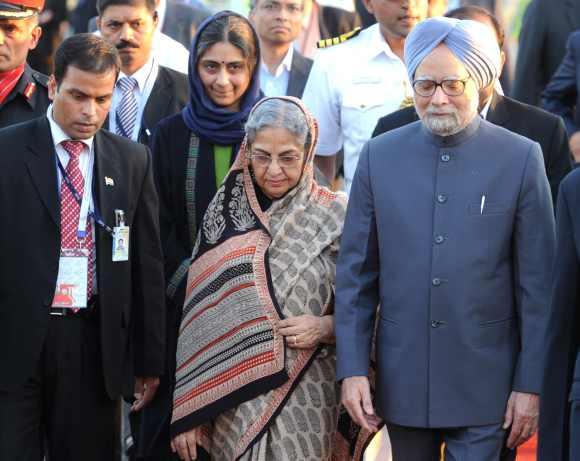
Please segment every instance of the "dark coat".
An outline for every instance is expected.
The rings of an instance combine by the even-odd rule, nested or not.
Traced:
[[[312,60],[302,55],[296,50],[294,50],[289,80],[286,95],[301,98],[313,64]]]
[[[564,126],[560,118],[536,107],[520,103],[513,99],[494,93],[487,117],[488,121],[539,143],[541,147],[546,171],[550,186],[554,205],[556,201],[560,182],[571,169],[571,156]],[[412,106],[387,115],[378,120],[373,137],[415,121],[419,120],[416,110]]]
[[[115,222],[114,209],[124,209],[127,224],[131,229],[129,262],[111,262],[112,239],[110,234],[96,225],[97,278],[99,295],[98,307],[104,380],[107,393],[112,400],[123,393],[132,395],[132,382],[126,378],[137,376],[159,376],[163,373],[165,356],[164,347],[163,273],[158,218],[158,201],[153,178],[151,155],[146,147],[101,130],[94,137],[95,166],[93,186],[94,200],[105,223],[112,227]],[[0,221],[9,224],[0,228],[0,361],[7,371],[0,374],[0,390],[11,390],[33,375],[39,361],[49,322],[49,309],[55,292],[60,252],[60,202],[58,190],[56,156],[48,121],[44,117],[0,130],[0,145],[9,146],[0,157]],[[114,180],[114,186],[104,184],[106,176]]]
[[[580,130],[580,110],[577,110],[580,102],[580,31],[576,31],[570,35],[566,48],[566,53],[560,65],[542,94],[542,102],[545,109],[553,113],[562,117],[566,125],[569,136]]]
[[[578,458],[568,458],[570,444],[576,444],[576,453],[580,448],[580,440],[570,436],[569,429],[570,402],[580,402],[580,170],[577,169],[562,181],[558,200],[557,243],[556,261],[552,286],[552,305],[544,339],[546,353],[544,379],[540,401],[540,420],[538,454],[538,461],[576,461]],[[573,423],[577,426],[580,422],[577,412]]]
[[[11,125],[29,120],[46,114],[47,109],[50,103],[47,87],[48,83],[48,77],[30,68],[27,64],[22,76],[12,91],[7,97],[2,105],[0,105],[0,129]],[[27,88],[30,88],[27,93]]]
[[[511,94],[513,98],[525,103],[539,106],[541,94],[564,57],[566,43],[571,32],[580,28],[580,2],[576,0],[532,0],[525,13],[519,38],[519,44],[513,89]]]
[[[376,410],[388,422],[406,426],[438,428],[502,423],[510,391],[539,393],[542,379],[542,333],[549,309],[549,291],[555,243],[554,214],[539,144],[477,117],[466,129],[450,137],[433,136],[418,121],[370,140],[362,149],[350,196],[337,266],[335,319],[337,348],[337,379],[368,374],[376,308],[380,305],[376,341]]]

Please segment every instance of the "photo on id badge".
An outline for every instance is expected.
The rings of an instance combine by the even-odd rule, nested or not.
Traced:
[[[116,225],[113,230],[112,259],[113,262],[129,261],[129,253],[130,231],[129,227],[125,225],[123,210],[115,210],[116,220]]]

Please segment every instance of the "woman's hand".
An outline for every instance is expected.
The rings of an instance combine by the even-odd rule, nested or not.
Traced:
[[[315,347],[322,342],[329,343],[333,342],[334,334],[333,316],[330,315],[321,317],[312,315],[300,315],[302,316],[291,317],[278,321],[279,332],[286,337],[289,347],[300,349],[307,349]]]
[[[187,432],[182,433],[178,435],[171,440],[171,448],[173,452],[178,454],[179,458],[184,461],[191,461],[197,459],[197,427]]]

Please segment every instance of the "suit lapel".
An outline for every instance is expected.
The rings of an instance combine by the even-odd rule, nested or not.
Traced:
[[[171,86],[171,81],[167,77],[163,68],[159,66],[159,71],[158,75],[144,109],[141,126],[141,131],[153,128],[156,124],[156,120],[159,118],[159,114],[168,113],[167,107],[172,103],[173,97],[173,92]]]
[[[509,114],[507,106],[505,100],[503,96],[494,91],[492,98],[491,104],[487,116],[487,120],[491,123],[503,127],[509,118]]]
[[[101,219],[112,228],[114,224],[114,204],[118,202],[115,198],[122,187],[123,178],[121,172],[121,168],[115,156],[111,155],[115,147],[111,145],[109,139],[105,137],[101,130],[95,136],[94,146],[95,156],[95,166],[93,182],[93,194]],[[104,236],[105,233],[99,228],[100,235]]]
[[[305,59],[295,50],[294,50],[288,84],[286,95],[301,98],[306,82]]]
[[[60,205],[59,201],[56,165],[56,154],[48,120],[46,117],[37,119],[28,147],[30,154],[26,160],[27,167],[40,199],[48,211],[55,224],[60,228]]]

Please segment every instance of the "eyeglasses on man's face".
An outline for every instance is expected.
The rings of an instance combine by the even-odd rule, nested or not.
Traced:
[[[413,82],[413,89],[416,94],[423,97],[430,97],[434,95],[438,87],[441,87],[442,91],[448,96],[461,96],[465,90],[466,84],[470,77],[463,79],[445,79],[439,82],[429,79],[418,79]]]

